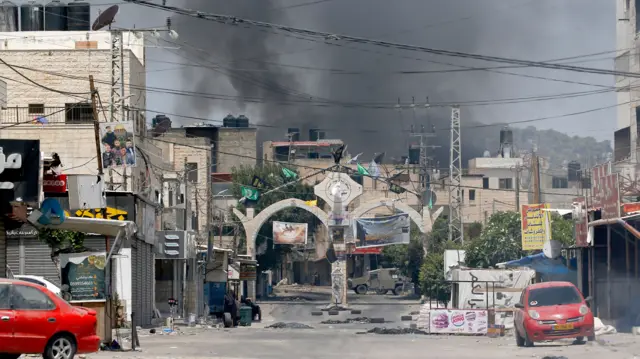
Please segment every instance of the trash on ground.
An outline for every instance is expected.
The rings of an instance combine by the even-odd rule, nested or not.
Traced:
[[[266,327],[266,328],[285,329],[313,329],[313,327],[300,323],[292,322],[288,323],[282,322],[278,322],[273,324]]]
[[[363,324],[371,323],[370,319],[366,317],[357,317],[355,318],[349,318],[345,320],[333,320],[333,319],[322,321],[321,324],[350,324],[354,323]]]
[[[360,332],[356,334],[365,334],[369,333],[378,334],[387,334],[391,335],[410,334],[420,334],[427,335],[428,333],[424,331],[419,329],[405,328],[390,328],[376,327],[365,332]]]
[[[598,317],[594,317],[594,333],[596,336],[608,334],[616,334],[617,332],[616,328],[610,325],[604,325],[604,324]]]

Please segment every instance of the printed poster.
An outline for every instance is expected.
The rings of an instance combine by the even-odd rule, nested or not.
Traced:
[[[367,247],[374,247],[391,245],[396,244],[408,244],[410,241],[410,220],[408,214],[405,213],[397,215],[373,218],[360,218],[356,219],[355,233],[356,237],[356,245],[358,248]]]
[[[456,334],[460,334],[483,335],[487,333],[488,329],[488,311],[484,310],[455,310],[438,309],[430,311],[429,315],[430,321],[429,333]]]
[[[528,205],[522,205],[521,212],[521,222],[522,250],[542,250],[545,242],[552,239],[551,237],[550,222],[550,211],[542,209],[548,209],[550,208],[549,204],[532,204]]]
[[[136,167],[136,152],[134,138],[133,121],[126,122],[106,123],[100,123],[100,134],[102,150],[102,162],[104,168],[132,167]]]
[[[306,244],[307,240],[307,236],[308,224],[304,223],[294,223],[273,221],[273,238],[274,244],[282,244],[289,245],[302,244]]]
[[[106,256],[106,252],[87,252],[83,253],[68,253],[60,254],[61,277],[63,285],[68,285],[71,298],[71,302],[79,302],[88,301],[105,300],[105,276]]]

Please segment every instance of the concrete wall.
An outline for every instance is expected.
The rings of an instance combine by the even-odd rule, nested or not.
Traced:
[[[257,159],[257,140],[256,138],[257,132],[256,128],[224,128],[220,127],[218,131],[217,153],[217,172],[224,173],[230,173],[234,167],[244,166],[255,166]]]

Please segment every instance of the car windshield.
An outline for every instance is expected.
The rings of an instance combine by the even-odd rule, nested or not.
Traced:
[[[530,307],[539,307],[569,304],[576,304],[582,302],[582,298],[576,288],[571,286],[559,286],[557,287],[551,287],[532,289],[529,293],[528,301]]]

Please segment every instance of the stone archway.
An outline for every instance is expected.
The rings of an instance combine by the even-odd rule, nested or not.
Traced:
[[[269,206],[264,209],[254,217],[250,218],[241,212],[237,208],[233,208],[234,214],[239,218],[243,225],[246,234],[247,244],[247,254],[255,258],[255,245],[258,232],[262,226],[271,216],[284,209],[289,208],[300,208],[314,215],[326,226],[328,226],[328,214],[318,207],[309,206],[303,200],[292,198],[279,201]]]

